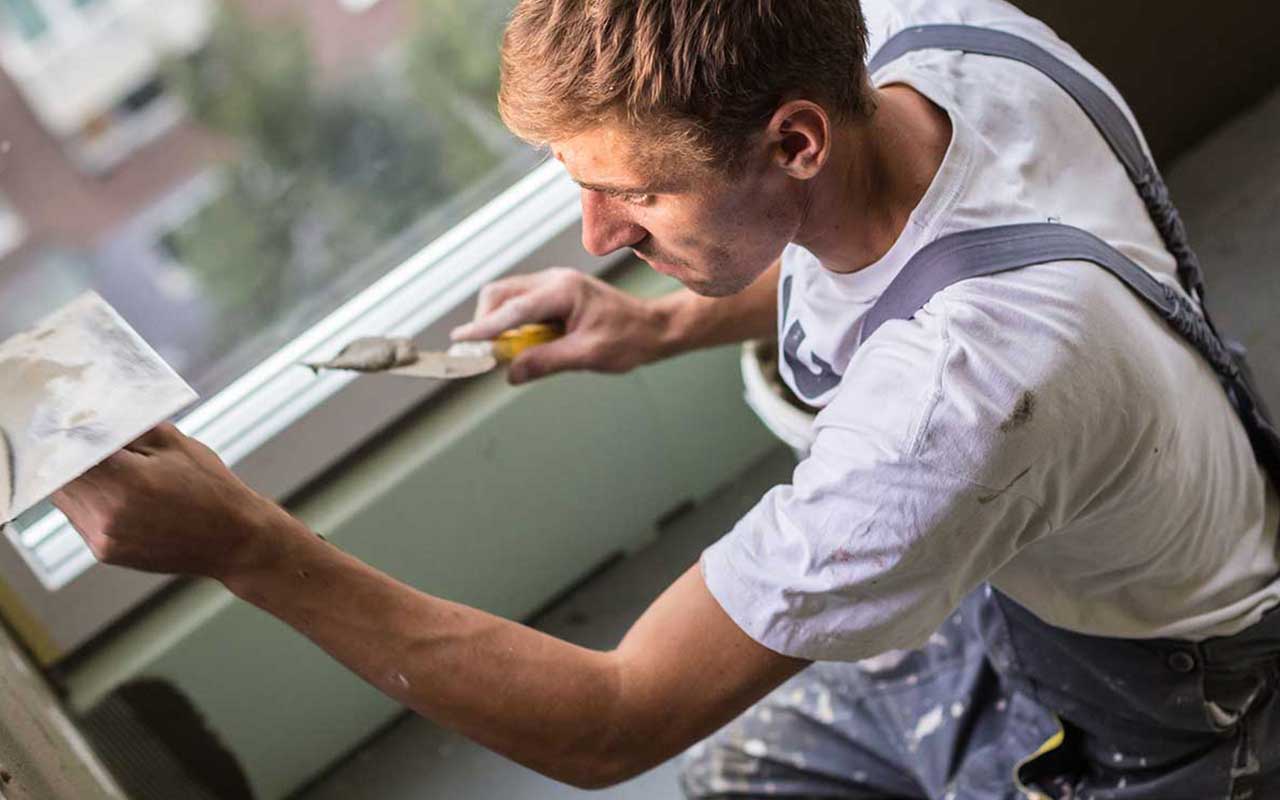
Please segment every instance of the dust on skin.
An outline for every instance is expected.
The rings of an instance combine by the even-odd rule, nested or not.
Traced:
[[[305,364],[317,373],[320,369],[339,369],[363,372],[379,372],[410,365],[418,360],[417,348],[412,341],[404,338],[364,337],[355,340],[348,344],[331,361]]]

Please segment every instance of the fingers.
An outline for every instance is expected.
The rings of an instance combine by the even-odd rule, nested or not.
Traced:
[[[508,369],[508,381],[514,385],[519,385],[562,371],[586,368],[592,365],[593,348],[584,336],[567,336],[551,342],[533,347],[525,351],[512,362]]]
[[[547,287],[537,289],[511,299],[483,318],[455,329],[450,336],[456,340],[493,339],[506,330],[528,323],[562,319],[568,316],[573,308],[573,296],[559,287]]]
[[[451,336],[455,341],[493,339],[504,331],[523,324],[565,319],[573,310],[582,276],[572,269],[554,268],[530,275],[516,276],[493,283],[482,290],[478,301],[476,318],[472,322],[453,329]]]
[[[55,493],[49,498],[77,532],[95,558],[102,562],[108,561],[110,550],[110,539],[101,531],[90,500],[83,497],[85,484],[74,480],[73,483]]]
[[[545,279],[541,272],[536,274],[515,276],[496,281],[485,286],[479,292],[475,314],[471,323],[464,324],[451,331],[451,338],[455,341],[491,339],[506,328],[500,328],[495,332],[491,332],[496,326],[489,318],[510,301],[535,287],[539,281]],[[512,310],[508,307],[508,318]]]
[[[82,477],[76,480],[54,493],[50,498],[54,506],[63,513],[71,525],[90,547],[96,557],[101,561],[100,540],[102,536],[97,508],[99,492],[91,482]]]
[[[538,282],[545,279],[544,273],[540,272],[532,274],[513,276],[496,281],[483,287],[478,294],[476,311],[473,319],[479,319],[491,313],[511,298],[536,286]]]
[[[125,450],[143,454],[150,454],[171,446],[180,439],[182,435],[172,423],[164,422],[145,433],[126,446]]]

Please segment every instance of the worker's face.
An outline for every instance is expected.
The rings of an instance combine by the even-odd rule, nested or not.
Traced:
[[[677,167],[639,139],[614,126],[604,126],[553,144],[553,152],[582,187],[583,243],[586,250],[598,257],[628,247],[657,271],[672,276],[699,295],[726,296],[746,288],[777,259],[799,225],[803,206],[781,172],[769,168],[767,158],[748,165],[741,175],[729,176],[704,167]]]

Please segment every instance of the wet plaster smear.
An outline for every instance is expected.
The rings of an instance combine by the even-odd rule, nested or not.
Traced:
[[[196,394],[102,298],[87,292],[31,329],[0,343],[0,525],[12,519],[194,401]]]

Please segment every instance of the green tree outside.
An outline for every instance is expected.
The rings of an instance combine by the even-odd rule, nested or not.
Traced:
[[[171,75],[198,122],[229,137],[238,149],[234,161],[224,166],[224,190],[220,197],[166,240],[175,257],[193,271],[216,308],[219,325],[208,350],[219,355],[239,345],[247,336],[297,312],[295,307],[324,297],[330,307],[344,299],[330,294],[351,290],[348,272],[504,163],[532,164],[532,154],[506,133],[497,116],[498,42],[512,1],[418,0],[415,28],[398,52],[399,75],[370,69],[333,84],[321,84],[302,27],[293,22],[255,23],[233,3],[222,4],[209,44],[194,58],[172,66]]]

